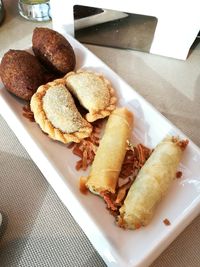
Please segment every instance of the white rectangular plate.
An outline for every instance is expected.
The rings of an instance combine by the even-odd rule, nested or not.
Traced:
[[[22,108],[24,103],[6,91],[1,82],[0,87],[0,112],[27,151],[38,166],[61,200],[66,206],[74,217],[77,222],[82,228],[107,265],[111,267],[121,266],[125,267],[132,266],[146,266],[152,262],[198,214],[200,205],[200,150],[191,140],[185,153],[179,169],[183,171],[183,175],[181,179],[175,180],[168,194],[159,206],[153,219],[149,226],[140,229],[135,231],[123,230],[115,225],[114,219],[108,212],[103,201],[98,197],[91,194],[84,195],[79,192],[78,184],[79,178],[82,173],[75,170],[75,163],[77,159],[65,145],[54,141],[44,135],[36,123],[29,122],[22,114]],[[133,140],[141,142],[149,147],[154,147],[162,138],[168,134],[177,135],[184,137],[186,136],[175,127],[117,75],[110,69],[99,59],[78,42],[68,35],[65,35],[75,50],[77,61],[76,69],[83,68],[103,73],[112,83],[117,92],[119,101],[118,105],[128,107],[135,115],[135,126],[133,132]],[[162,221],[167,217],[172,224],[167,227]]]

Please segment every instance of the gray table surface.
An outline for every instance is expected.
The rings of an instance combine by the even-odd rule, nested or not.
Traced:
[[[86,236],[60,201],[39,170],[8,126],[4,119],[0,116],[0,210],[4,213],[4,233],[0,241],[0,266],[105,266],[105,264]],[[88,48],[100,58],[161,112],[200,147],[200,137],[199,132],[200,124],[200,43],[197,42],[186,61],[182,61],[134,51],[130,51],[87,45]],[[150,267],[165,267],[169,266],[184,267],[195,267],[200,266],[200,217],[197,217],[155,261]],[[51,22],[45,23],[35,23],[27,21],[20,17],[17,11],[17,1],[5,0],[6,18],[0,29],[0,57],[9,49],[23,49],[31,44],[32,30],[39,25],[51,27]]]

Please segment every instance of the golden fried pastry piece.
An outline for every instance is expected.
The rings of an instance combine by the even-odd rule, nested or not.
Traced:
[[[35,121],[39,124],[42,130],[49,135],[52,139],[60,141],[64,143],[73,142],[79,143],[81,139],[88,137],[92,131],[92,126],[83,118],[75,106],[74,101],[71,95],[65,86],[65,81],[62,79],[58,79],[39,87],[36,93],[32,96],[31,101],[31,109],[34,114]]]
[[[65,77],[67,87],[73,95],[77,97],[81,105],[89,111],[86,115],[87,121],[92,122],[98,119],[103,118],[110,115],[111,112],[115,109],[117,100],[113,89],[110,82],[102,75],[97,73],[86,71],[80,70],[76,72],[69,72]]]
[[[107,122],[104,134],[102,138],[98,149],[93,162],[86,185],[91,192],[98,194],[102,193],[107,192],[115,193],[115,191],[119,175],[126,152],[127,142],[130,138],[134,118],[132,113],[128,109],[124,108],[116,108],[111,114]]]
[[[119,226],[130,229],[135,229],[149,224],[154,214],[157,207],[161,200],[166,194],[170,187],[176,175],[177,168],[180,162],[183,155],[183,152],[187,145],[189,140],[183,140],[178,137],[167,136],[158,144],[154,150],[149,158],[140,170],[126,197],[123,205],[120,209],[120,214],[118,218],[118,222]]]

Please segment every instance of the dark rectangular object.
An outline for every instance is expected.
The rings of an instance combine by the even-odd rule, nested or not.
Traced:
[[[97,8],[87,6],[75,5],[73,11],[74,9],[74,28],[75,38],[79,40],[80,42],[85,43],[118,48],[138,50],[140,51],[149,52],[151,47],[157,23],[157,19],[156,17],[117,11],[107,9]]]

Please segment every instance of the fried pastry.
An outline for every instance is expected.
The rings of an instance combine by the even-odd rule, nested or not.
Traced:
[[[81,105],[89,111],[86,115],[87,121],[92,122],[98,119],[103,118],[110,115],[110,114],[115,108],[117,99],[115,95],[114,90],[112,87],[110,82],[101,75],[97,73],[86,71],[80,70],[76,72],[69,72],[65,77],[67,87],[70,91],[79,101]]]
[[[79,143],[81,139],[88,137],[92,131],[92,126],[83,118],[75,106],[74,101],[70,93],[65,86],[65,81],[62,79],[58,79],[39,87],[36,93],[32,96],[31,101],[31,109],[34,114],[35,121],[39,124],[42,130],[49,135],[52,139],[60,141],[64,143],[73,142]]]
[[[141,226],[145,226],[149,224],[154,214],[157,207],[161,200],[166,194],[170,187],[174,179],[176,174],[177,168],[181,160],[183,153],[188,143],[188,140],[182,140],[178,137],[168,136],[162,140],[156,147],[149,158],[143,166],[137,176],[135,181],[132,185],[126,197],[123,205],[120,209],[120,214],[118,217],[118,222],[119,226],[130,229],[136,229]]]
[[[127,142],[130,138],[131,133],[134,119],[132,113],[128,109],[124,108],[116,108],[109,117],[106,126],[105,131],[94,159],[92,166],[86,185],[89,189],[91,191],[97,194],[101,194],[108,192],[115,193],[115,191],[119,175],[126,152]]]

